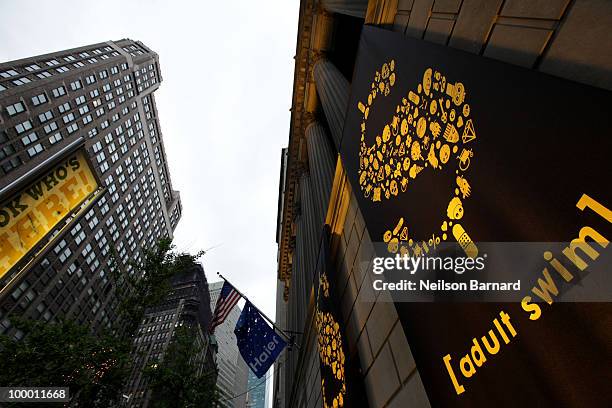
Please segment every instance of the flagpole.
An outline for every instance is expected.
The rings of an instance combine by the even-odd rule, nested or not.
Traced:
[[[298,350],[300,349],[299,345],[294,342],[291,336],[289,336],[281,329],[264,313],[258,308],[242,293],[228,280],[219,272],[216,274],[222,279],[230,284],[234,289],[239,294],[253,306],[268,322],[288,340],[291,344],[297,346]]]

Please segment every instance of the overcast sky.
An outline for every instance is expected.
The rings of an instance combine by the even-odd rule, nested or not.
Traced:
[[[0,39],[0,58],[2,62],[105,41],[129,38],[141,41],[159,54],[163,81],[159,90],[155,93],[173,187],[181,193],[183,215],[175,233],[175,242],[179,249],[193,251],[219,245],[204,257],[204,265],[209,281],[217,280],[215,272],[220,271],[266,313],[274,318],[276,287],[276,249],[275,236],[280,158],[280,150],[288,141],[289,123],[299,5],[299,0],[166,1],[148,0],[61,1],[1,0],[0,5]]]

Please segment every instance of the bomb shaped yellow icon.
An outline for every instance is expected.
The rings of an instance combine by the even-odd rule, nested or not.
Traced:
[[[447,208],[447,217],[453,220],[458,220],[462,218],[464,213],[463,205],[462,204],[461,200],[457,197],[453,197],[449,203],[448,207]]]

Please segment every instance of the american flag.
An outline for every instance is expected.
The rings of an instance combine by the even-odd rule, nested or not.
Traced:
[[[230,312],[240,299],[241,296],[232,285],[225,281],[216,304],[215,310],[214,312],[209,331],[213,333],[216,327],[224,322]]]

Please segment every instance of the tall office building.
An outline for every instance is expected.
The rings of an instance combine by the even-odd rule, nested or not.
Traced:
[[[212,375],[216,380],[217,372],[215,359],[216,353],[208,332],[211,319],[210,298],[206,276],[201,265],[197,264],[192,268],[178,275],[172,279],[172,290],[163,303],[147,311],[134,340],[135,362],[127,390],[125,394],[129,397],[126,406],[135,407],[147,407],[154,396],[147,386],[147,381],[142,375],[142,369],[156,361],[162,361],[177,329],[184,325],[192,327],[196,333],[195,342],[198,354],[191,356],[193,363],[197,365],[197,374]]]
[[[12,327],[7,316],[18,315],[48,321],[58,318],[70,318],[97,328],[110,325],[114,318],[113,288],[109,278],[109,256],[113,249],[121,262],[143,260],[143,249],[150,247],[161,237],[171,237],[181,215],[180,194],[172,189],[154,95],[162,80],[158,55],[140,42],[124,39],[105,42],[0,64],[0,332],[19,338],[24,334]]]
[[[301,349],[285,349],[276,362],[273,389],[273,406],[279,408],[324,406],[318,350],[313,283],[322,227],[327,223],[333,232],[330,253],[333,276],[337,276],[337,299],[346,336],[346,354],[360,363],[360,377],[370,407],[428,407],[430,403],[396,308],[387,291],[373,292],[371,276],[365,271],[375,254],[373,242],[383,241],[380,237],[372,236],[365,223],[355,190],[338,155],[346,112],[357,107],[348,107],[352,78],[363,24],[399,33],[411,38],[456,49],[610,90],[612,59],[604,44],[610,44],[612,3],[602,0],[589,1],[469,0],[432,1],[428,0],[300,0],[288,147],[282,151],[277,222],[278,264],[278,283],[276,313],[277,324],[282,328],[296,332],[296,343]]]
[[[227,408],[242,408],[246,407],[247,395],[248,368],[239,352],[235,335],[234,330],[241,313],[241,309],[237,306],[235,306],[222,324],[216,327],[214,333],[218,348],[217,353],[217,366],[218,370],[217,385],[219,391],[220,403],[220,407]],[[211,309],[214,310],[217,301],[223,285],[223,281],[211,283],[209,289],[211,300]]]
[[[266,400],[265,402],[266,397],[267,381],[266,382],[267,377],[261,378],[257,378],[257,376],[253,374],[253,372],[249,370],[248,377],[248,394],[246,406],[248,408],[265,408]]]

